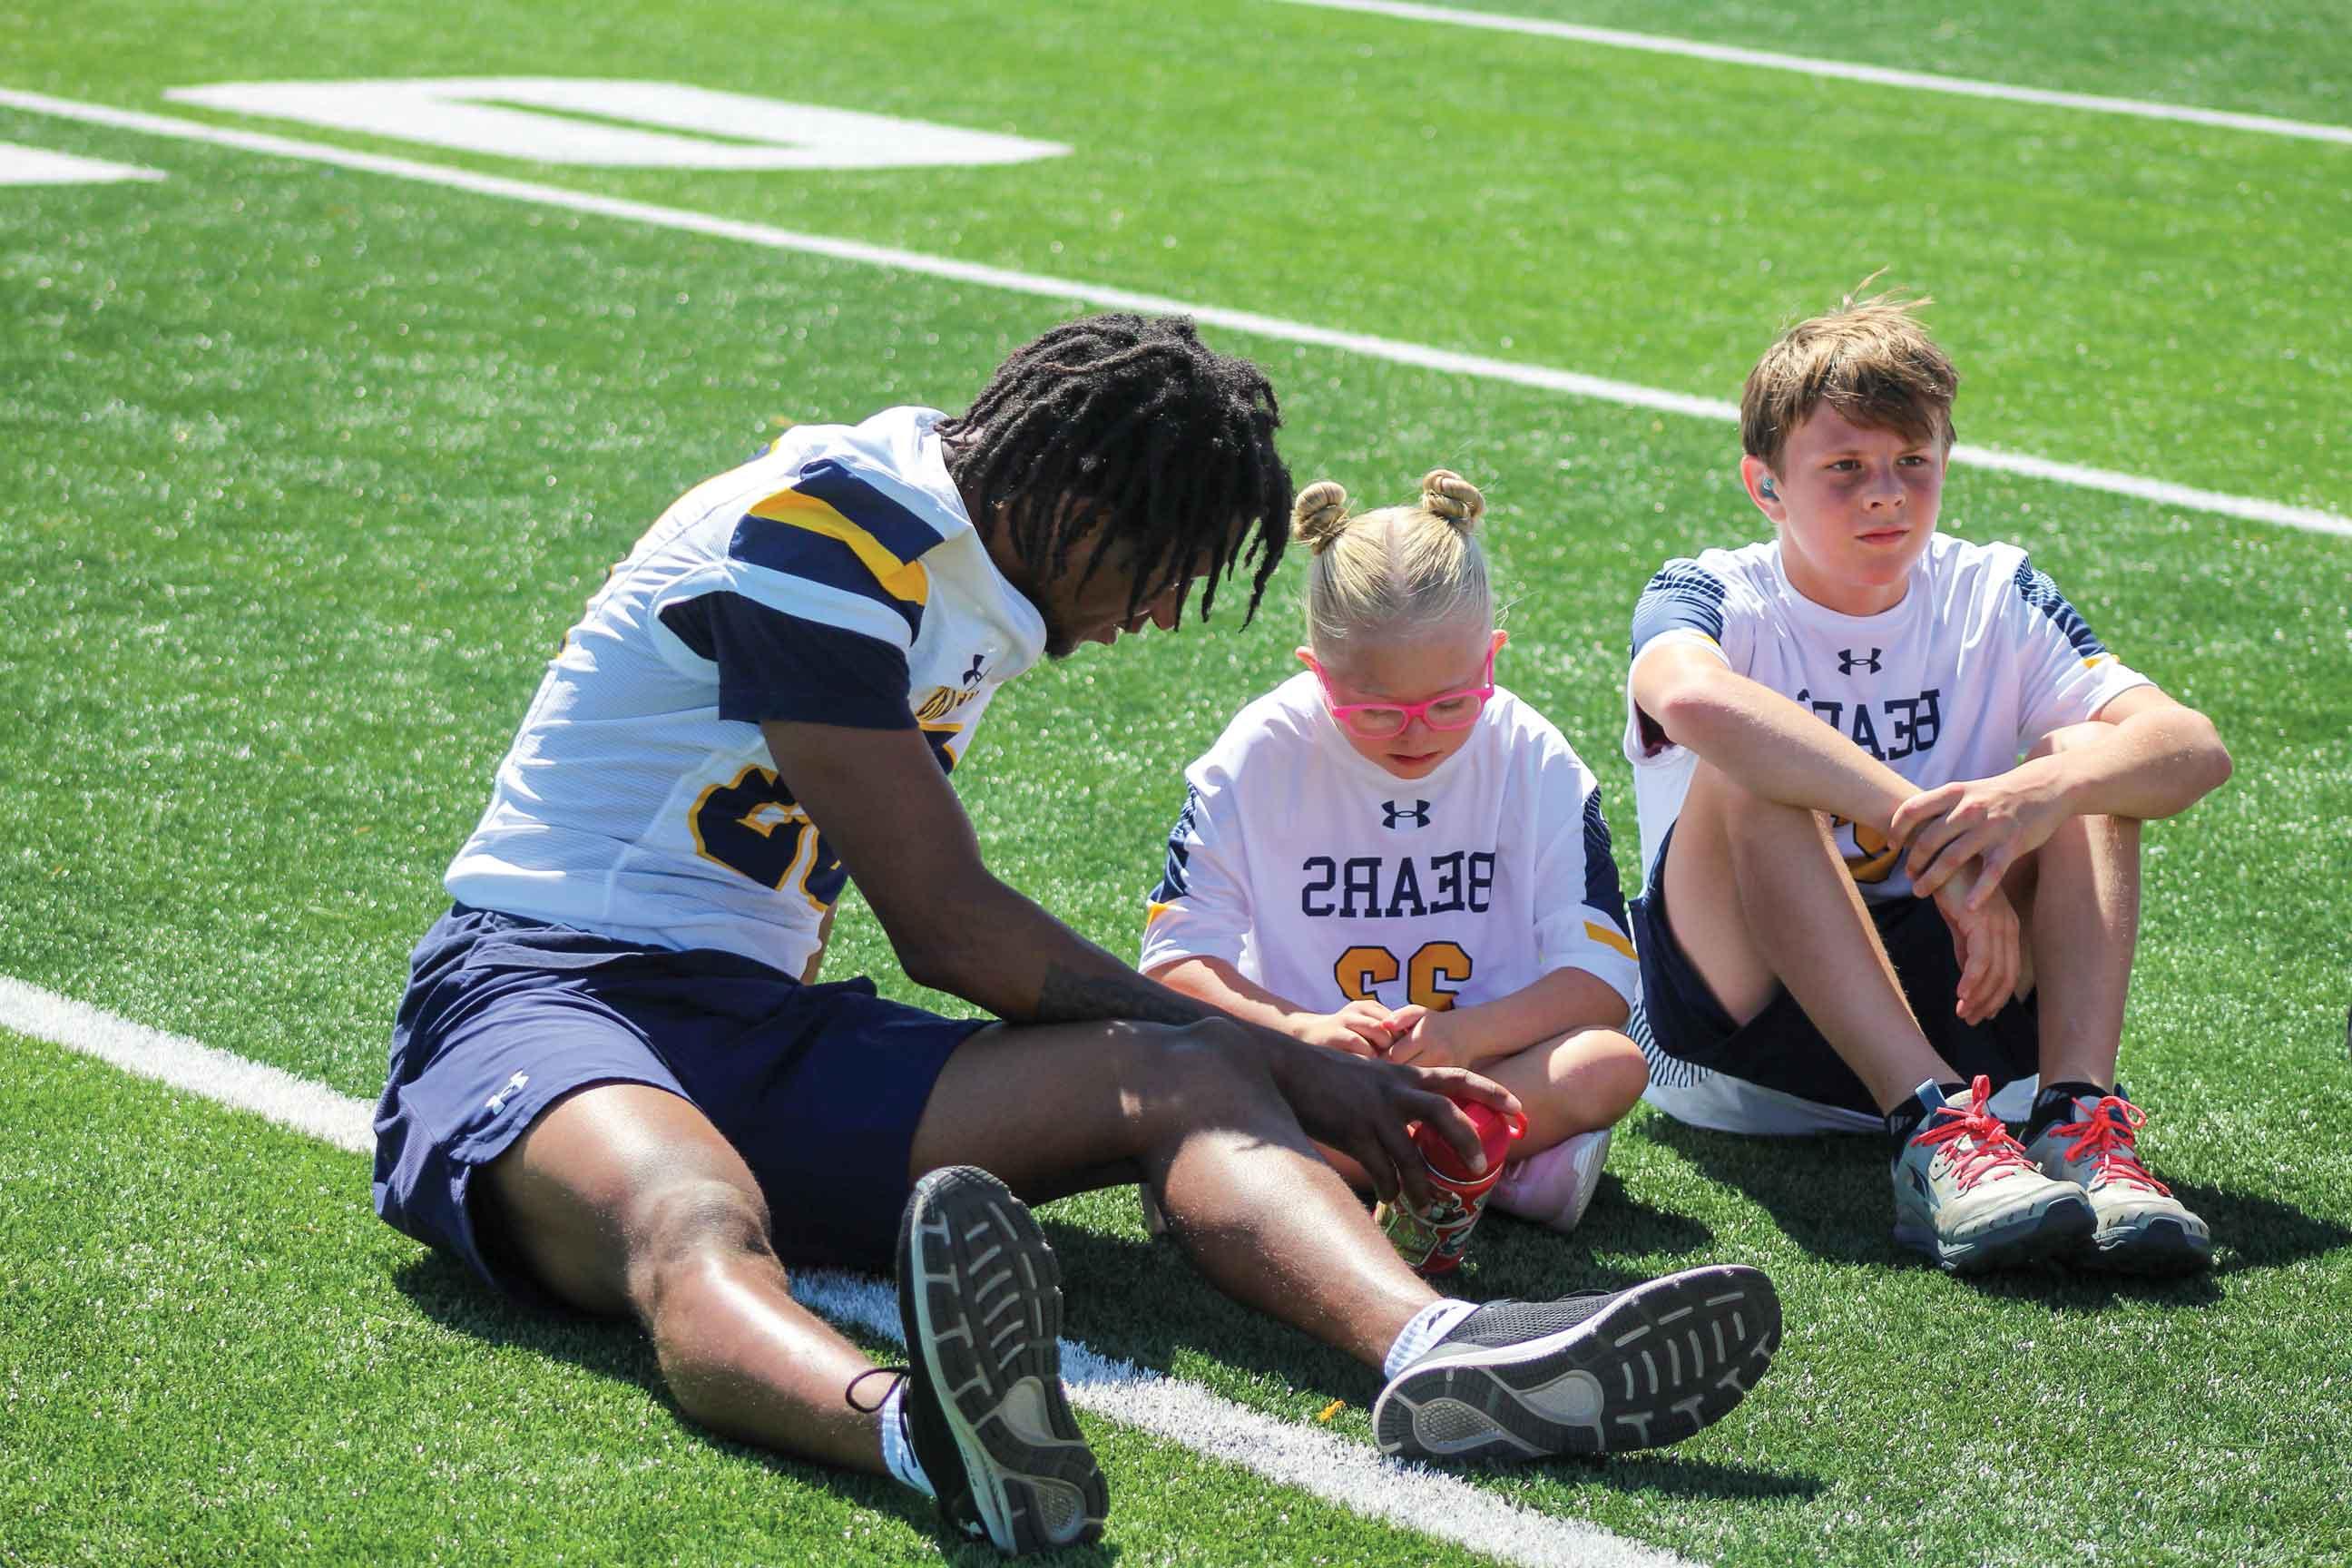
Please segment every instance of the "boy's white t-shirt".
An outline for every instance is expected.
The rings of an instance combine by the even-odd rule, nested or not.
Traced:
[[[1639,974],[1596,781],[1553,724],[1503,689],[1488,701],[1466,743],[1423,780],[1402,780],[1355,751],[1329,715],[1313,675],[1304,672],[1244,708],[1212,748],[1186,770],[1187,797],[1169,838],[1163,878],[1150,896],[1139,966],[1147,972],[1182,957],[1218,957],[1286,1000],[1328,1013],[1354,999],[1446,1007],[1490,1002],[1562,967],[1588,971],[1632,1002]]]
[[[1666,646],[1699,646],[1741,674],[1796,701],[1921,789],[2003,773],[2049,731],[2092,719],[2118,694],[2150,682],[2110,653],[2050,579],[2015,545],[1973,543],[1938,532],[1912,569],[1902,602],[1875,616],[1845,616],[1806,598],[1788,580],[1778,539],[1668,562],[1649,582],[1633,614],[1623,751],[1633,769],[1645,883],[1687,794],[1696,754],[1671,742],[1633,700],[1632,673],[1649,652]],[[1878,834],[1841,823],[1836,841],[1865,899],[1879,903],[1911,895],[1910,877]]]

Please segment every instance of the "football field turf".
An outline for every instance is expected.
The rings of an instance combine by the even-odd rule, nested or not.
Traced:
[[[1260,0],[1205,5],[455,5],[319,9],[106,0],[0,15],[0,142],[163,176],[0,187],[0,973],[368,1099],[405,961],[547,655],[610,565],[673,496],[793,422],[853,419],[897,401],[959,406],[1011,345],[1119,290],[1268,319],[1206,335],[1265,364],[1283,395],[1292,471],[1386,501],[1441,462],[1481,483],[1511,640],[1497,675],[1558,721],[1601,777],[1630,883],[1634,817],[1617,738],[1631,604],[1664,558],[1754,536],[1729,423],[1663,402],[1491,373],[1487,360],[1721,403],[1773,331],[1874,271],[1937,297],[1927,320],[1960,366],[1962,441],[2063,466],[2072,479],[1956,465],[1946,526],[2027,545],[2113,648],[2220,723],[2237,776],[2206,804],[2148,830],[2143,938],[2124,1056],[2151,1165],[2214,1225],[2217,1269],[2189,1283],[1944,1279],[1895,1247],[1880,1152],[1864,1142],[1738,1142],[1635,1111],[1580,1236],[1482,1227],[1468,1293],[1544,1295],[1716,1260],[1766,1268],[1788,1315],[1777,1368],[1730,1420],[1654,1457],[1468,1477],[1478,1494],[1705,1562],[2326,1563],[2352,1558],[2352,1366],[2341,1328],[2352,1287],[2352,145],[1966,97]],[[635,1332],[508,1310],[368,1213],[365,1157],[0,1029],[0,1563],[240,1560],[919,1563],[943,1546],[894,1492],[710,1441],[677,1419]],[[1246,629],[1230,595],[1211,625],[1085,652],[1008,686],[956,780],[996,871],[1115,952],[1130,952],[1187,762],[1238,705],[1294,668],[1296,563]],[[2330,6],[1980,7],[1965,22],[1898,0],[1859,33],[1840,7],[1521,0],[1525,14],[2021,85],[2352,125],[2352,51]],[[175,103],[166,91],[226,82],[466,77],[614,78],[673,82],[1058,142],[1066,154],[992,166],[725,171],[542,164]],[[1045,1210],[1070,1291],[1069,1334],[1259,1420],[1327,1431],[1369,1463],[1368,1374],[1211,1294],[1115,1192]],[[1276,1481],[1119,1413],[1114,1399],[1081,1411],[1114,1489],[1103,1561],[1393,1563],[1486,1560],[1307,1481]],[[827,964],[916,1000],[853,894]],[[89,105],[295,139],[277,152],[104,121]],[[778,234],[876,246],[1032,280],[812,250]],[[2118,494],[2096,474],[2168,482],[2218,498],[2178,506]],[[1374,354],[1297,326],[1456,354]]]

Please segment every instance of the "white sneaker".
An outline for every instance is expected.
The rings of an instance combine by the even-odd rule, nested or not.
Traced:
[[[2136,1154],[2135,1134],[2146,1120],[2145,1113],[2119,1095],[2074,1098],[2075,1120],[2057,1121],[2042,1130],[2026,1151],[2046,1175],[2081,1187],[2097,1217],[2089,1249],[2076,1254],[2078,1260],[2095,1267],[2137,1273],[2166,1274],[2195,1272],[2210,1266],[2211,1242],[2207,1223],[2171,1195],[2169,1189],[2143,1168]]]
[[[1499,1211],[1567,1233],[1576,1229],[1596,1191],[1610,1145],[1612,1129],[1605,1127],[1575,1135],[1553,1146],[1507,1164],[1488,1202]]]
[[[1990,1079],[1979,1075],[1966,1106],[1947,1103],[1933,1085],[1920,1090],[1930,1112],[1916,1133],[1906,1142],[1891,1168],[1896,1205],[1895,1241],[1933,1256],[1947,1271],[1968,1272],[2021,1266],[2059,1251],[2071,1251],[2095,1228],[2094,1205],[2076,1184],[2044,1175],[1990,1108]]]

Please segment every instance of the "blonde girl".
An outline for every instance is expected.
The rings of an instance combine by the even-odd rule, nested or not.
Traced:
[[[1424,476],[1417,503],[1351,515],[1341,486],[1320,481],[1297,498],[1291,533],[1310,552],[1303,671],[1245,707],[1192,765],[1143,937],[1140,968],[1168,985],[1315,1045],[1400,1062],[1470,1067],[1515,1091],[1530,1125],[1492,1202],[1505,1211],[1565,1230],[1577,1225],[1598,1181],[1611,1127],[1640,1097],[1647,1079],[1640,1051],[1622,1032],[1639,973],[1594,778],[1554,725],[1496,682],[1496,662],[1508,637],[1497,629],[1487,565],[1475,536],[1485,500],[1470,482],[1443,468]]]

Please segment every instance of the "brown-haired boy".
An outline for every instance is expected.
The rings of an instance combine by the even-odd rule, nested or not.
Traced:
[[[2132,1136],[2144,1119],[2115,1080],[2139,900],[2139,821],[2179,813],[2228,778],[2231,763],[2211,723],[2120,663],[2021,550],[1937,533],[1958,376],[1904,301],[1881,295],[1798,324],[1772,343],[1743,391],[1743,482],[1775,538],[1670,562],[1651,580],[1633,614],[1625,752],[1634,769],[1646,889],[1633,906],[1644,999],[1633,1028],[1652,1063],[1652,1102],[1693,1125],[1769,1134],[1882,1128],[1895,1138],[1895,1237],[1957,1270],[2009,1267],[2051,1254],[2135,1271],[2194,1270],[2210,1259],[2208,1228],[2137,1162]],[[1990,1088],[2015,1083],[2022,1145],[1987,1104]]]

